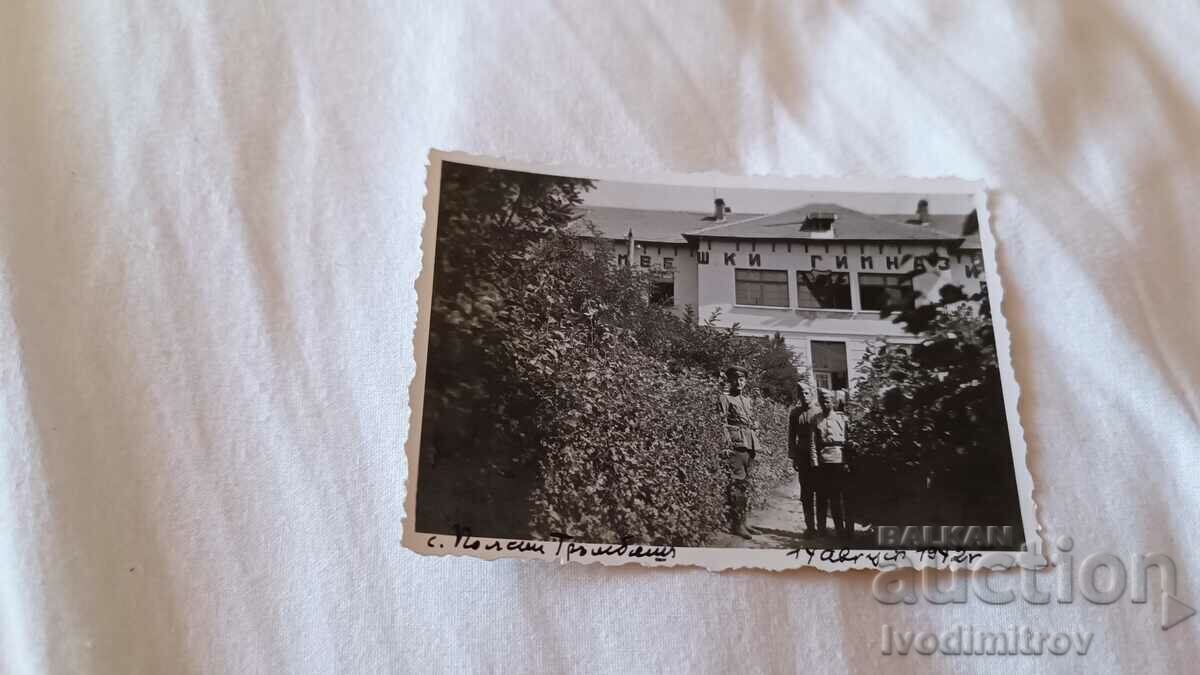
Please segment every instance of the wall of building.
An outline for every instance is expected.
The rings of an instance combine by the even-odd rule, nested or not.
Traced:
[[[635,241],[632,260],[625,253],[627,246],[624,242],[617,242],[618,264],[629,264],[645,271],[674,276],[674,304],[678,309],[688,305],[695,307],[698,303],[696,251],[684,241],[677,244]]]
[[[813,368],[811,342],[816,341],[841,342],[845,344],[849,382],[850,389],[854,388],[859,378],[856,369],[866,352],[871,338],[850,334],[812,335],[796,334],[788,335],[784,335],[786,345],[797,355],[801,369],[811,374]],[[897,342],[915,342],[911,338],[905,337],[893,338]]]
[[[616,263],[620,265],[630,265],[644,271],[667,277],[672,277],[674,285],[674,305],[682,311],[683,307],[689,305],[695,308],[698,304],[698,281],[696,252],[693,247],[685,242],[675,244],[639,241],[635,240],[632,260],[628,254],[628,245],[626,240],[609,240],[617,257]],[[590,251],[596,244],[591,240],[584,240],[584,246]]]
[[[927,271],[914,278],[914,289],[927,298],[937,298],[940,287],[948,283],[962,285],[967,293],[978,292],[982,268],[970,253],[952,253],[946,247],[929,244],[865,244],[836,242],[765,242],[701,240],[697,248],[698,315],[705,318],[715,310],[720,310],[719,325],[728,326],[737,323],[744,334],[771,335],[778,332],[806,364],[811,360],[810,341],[845,342],[851,387],[856,379],[854,370],[871,340],[883,335],[895,342],[916,342],[889,319],[880,319],[877,310],[862,310],[857,275],[862,272],[903,274],[914,270],[914,265],[923,265]],[[850,273],[852,310],[798,308],[797,273],[811,270],[846,272]],[[785,270],[788,274],[789,308],[745,306],[736,304],[735,269]],[[936,252],[943,261],[936,265],[923,264],[913,258]]]
[[[964,250],[951,253],[951,282],[963,287],[964,291],[969,294],[979,293],[982,284],[986,281],[985,269],[981,250]]]
[[[675,271],[674,275],[675,289],[675,307],[680,308],[690,306],[698,311],[699,298],[698,293],[698,267],[696,257],[696,251],[690,246],[680,246],[679,254],[675,259]]]
[[[974,250],[952,251],[946,245],[887,243],[846,243],[835,241],[773,242],[702,240],[696,245],[635,241],[632,259],[625,241],[612,241],[618,264],[629,264],[645,271],[673,278],[675,307],[681,310],[686,304],[695,308],[698,320],[705,320],[719,309],[718,326],[738,324],[741,333],[749,335],[772,335],[778,332],[806,365],[812,361],[812,340],[845,343],[849,384],[852,389],[857,378],[855,370],[870,341],[882,336],[893,342],[910,343],[917,341],[889,319],[880,319],[877,310],[862,309],[858,273],[905,274],[921,264],[926,271],[914,278],[914,289],[925,298],[937,298],[939,288],[946,284],[961,285],[968,294],[978,292],[984,275],[980,253]],[[851,310],[798,308],[797,273],[813,270],[848,272],[851,277]],[[785,270],[788,274],[789,308],[744,306],[736,304],[735,269]],[[936,264],[920,262],[916,259],[936,252],[942,262]]]

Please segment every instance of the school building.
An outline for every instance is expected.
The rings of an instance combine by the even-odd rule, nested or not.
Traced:
[[[721,198],[715,200],[712,212],[686,212],[585,206],[581,223],[593,225],[588,234],[611,241],[619,264],[641,267],[651,275],[651,299],[678,308],[691,305],[702,322],[718,311],[717,326],[738,325],[742,335],[780,335],[811,369],[817,386],[834,389],[853,389],[856,367],[870,340],[882,337],[897,344],[917,342],[889,319],[880,319],[879,310],[886,305],[939,297],[938,290],[944,284],[960,284],[968,294],[978,292],[985,281],[976,214],[929,214],[926,200],[920,200],[912,214],[868,214],[833,203],[810,204],[772,214],[734,214]],[[938,262],[924,260],[933,252]]]

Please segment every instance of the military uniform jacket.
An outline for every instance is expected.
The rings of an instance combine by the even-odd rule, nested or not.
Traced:
[[[795,406],[789,412],[788,444],[789,458],[802,461],[804,466],[815,466],[813,459],[816,453],[813,425],[813,417],[821,411],[811,404],[805,407]]]
[[[730,446],[735,449],[748,450],[754,453],[760,449],[760,444],[755,431],[754,413],[749,399],[742,395],[722,394],[720,400],[721,413],[725,426],[725,434]]]
[[[848,420],[845,414],[835,410],[829,412],[817,411],[811,419],[814,438],[813,451],[811,455],[812,465],[841,464],[848,463],[849,458],[845,456],[846,445],[848,430]]]

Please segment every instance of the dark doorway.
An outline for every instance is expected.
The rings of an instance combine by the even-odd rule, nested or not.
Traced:
[[[820,388],[835,390],[844,390],[848,388],[848,369],[845,342],[814,341],[810,341],[812,361],[812,367],[816,384]]]

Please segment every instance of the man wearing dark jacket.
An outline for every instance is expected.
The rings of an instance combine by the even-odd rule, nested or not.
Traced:
[[[797,473],[801,491],[801,500],[805,523],[804,538],[810,538],[816,534],[816,493],[818,474],[811,458],[815,454],[812,419],[818,411],[813,404],[812,392],[805,383],[797,383],[795,390],[796,401],[789,413],[788,440],[788,450],[789,456]]]

